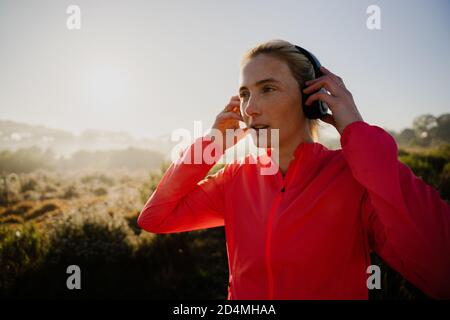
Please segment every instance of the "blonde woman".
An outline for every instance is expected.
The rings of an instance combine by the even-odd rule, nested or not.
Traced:
[[[291,43],[279,39],[260,44],[246,53],[241,62],[239,96],[234,96],[217,116],[212,129],[225,134],[226,130],[239,128],[239,120],[258,133],[254,137],[257,146],[268,148],[276,147],[278,171],[272,175],[261,175],[261,166],[273,153],[259,156],[254,164],[249,161],[235,161],[209,177],[204,178],[215,163],[203,162],[196,165],[185,160],[193,155],[196,147],[207,147],[218,142],[207,135],[196,140],[169,168],[142,210],[137,222],[141,228],[154,233],[170,233],[225,226],[229,268],[228,299],[368,299],[367,268],[371,263],[369,254],[373,249],[391,266],[431,297],[450,298],[450,207],[441,199],[436,191],[413,174],[411,170],[397,160],[397,146],[393,138],[381,128],[365,122],[358,111],[351,94],[340,77],[323,67],[317,77],[311,62]],[[319,102],[325,102],[333,114],[322,116],[322,120],[334,126],[340,134],[342,150],[329,150],[317,141],[317,120],[305,117],[305,110]],[[278,146],[261,145],[260,136],[261,130],[279,129]],[[218,150],[215,160],[223,153]],[[329,92],[317,91],[323,87]]]

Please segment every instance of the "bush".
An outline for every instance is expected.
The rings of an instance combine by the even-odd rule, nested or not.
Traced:
[[[64,188],[62,198],[65,199],[71,199],[80,197],[81,193],[79,190],[79,186],[78,185],[74,183]]]
[[[48,250],[48,243],[44,233],[40,232],[36,225],[30,223],[11,228],[0,224],[0,292],[2,295],[14,284],[16,280],[26,272],[37,270],[44,261]]]
[[[413,172],[427,183],[440,191],[441,195],[444,199],[449,199],[446,187],[446,179],[448,179],[448,166],[450,162],[450,145],[442,145],[437,148],[431,149],[424,151],[407,152],[403,149],[399,154],[399,160],[411,168]]]
[[[71,215],[62,217],[54,224],[54,230],[51,234],[50,241],[51,248],[50,257],[53,262],[57,263],[61,262],[68,263],[74,260],[92,262],[100,261],[113,262],[123,257],[130,257],[132,253],[133,249],[129,241],[129,236],[133,234],[127,223],[122,217],[112,215],[106,212],[99,212],[81,211]]]
[[[28,219],[33,219],[49,213],[50,212],[57,210],[59,210],[59,206],[57,204],[51,203],[46,203],[41,207],[28,214],[26,217]]]
[[[45,255],[41,255],[41,262],[37,268],[24,268],[14,286],[7,290],[8,296],[25,297],[66,298],[76,297],[80,298],[87,297],[93,298],[98,297],[126,297],[128,293],[126,288],[134,289],[134,285],[127,282],[134,273],[127,268],[132,263],[135,242],[132,238],[134,234],[122,217],[112,215],[106,212],[90,212],[80,211],[71,215],[60,217],[52,226],[49,236],[45,238],[47,250]],[[83,290],[68,290],[66,286],[67,275],[66,270],[69,265],[78,265],[81,269]],[[11,257],[10,261],[15,261],[17,266],[23,264],[23,259],[19,257]],[[9,242],[4,245],[11,252],[15,249]],[[20,246],[27,247],[22,244]]]
[[[144,267],[137,272],[141,275],[137,288],[144,298],[159,299],[227,299],[228,270],[224,227],[190,232],[157,235],[150,239],[141,242],[136,252],[135,259],[139,267]]]
[[[98,196],[103,196],[108,194],[107,188],[106,190],[104,187],[100,187],[95,189],[91,192],[95,195]]]
[[[0,206],[8,206],[17,203],[20,199],[20,180],[17,174],[12,173],[8,174],[0,174]]]
[[[40,190],[39,189],[39,185],[37,181],[34,177],[29,177],[22,175],[21,180],[21,192],[34,191]]]
[[[104,174],[91,174],[93,175],[88,175],[81,178],[81,182],[86,184],[97,183],[101,183],[108,186],[113,186],[114,184],[114,179],[109,177]]]

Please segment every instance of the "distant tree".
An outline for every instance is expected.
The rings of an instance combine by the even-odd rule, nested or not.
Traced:
[[[414,143],[416,139],[416,135],[414,130],[409,128],[402,130],[401,133],[396,136],[397,142],[402,145],[410,145]]]
[[[0,152],[0,172],[8,172],[23,173],[30,172],[37,169],[41,168],[46,169],[50,169],[54,164],[54,152],[48,149],[44,151],[38,147],[34,146],[33,147],[25,148],[14,151],[6,150]]]
[[[450,143],[450,114],[447,113],[440,116],[436,119],[437,125],[437,126],[434,130],[433,134],[435,139],[439,141],[444,141],[442,142]]]
[[[417,143],[422,146],[429,146],[432,141],[432,134],[435,129],[438,125],[436,117],[430,114],[425,114],[415,118],[413,122],[413,129],[416,135],[417,139]]]

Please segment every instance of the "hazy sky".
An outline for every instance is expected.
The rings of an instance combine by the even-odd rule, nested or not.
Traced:
[[[137,136],[156,136],[169,133],[176,128],[193,129],[194,120],[203,121],[205,128],[212,125],[216,115],[238,90],[239,60],[247,49],[262,41],[279,38],[298,44],[312,51],[325,66],[342,77],[354,97],[362,115],[367,122],[396,130],[410,126],[414,117],[426,113],[437,115],[450,111],[450,64],[449,59],[450,1],[402,0],[376,1],[355,0],[301,1],[118,1],[108,0],[34,1],[0,0],[0,118],[65,129],[77,132],[88,128],[127,131]],[[368,30],[366,8],[373,3],[381,8],[381,30]],[[81,30],[67,30],[68,5],[78,5],[81,10]]]

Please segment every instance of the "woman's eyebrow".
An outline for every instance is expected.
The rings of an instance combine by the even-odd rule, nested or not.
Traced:
[[[263,84],[270,83],[281,83],[280,81],[274,78],[268,78],[266,79],[260,80],[254,83],[256,84],[253,85],[258,86],[259,86]],[[247,87],[243,86],[242,85],[239,89],[239,91],[241,91],[245,89],[247,89]]]

